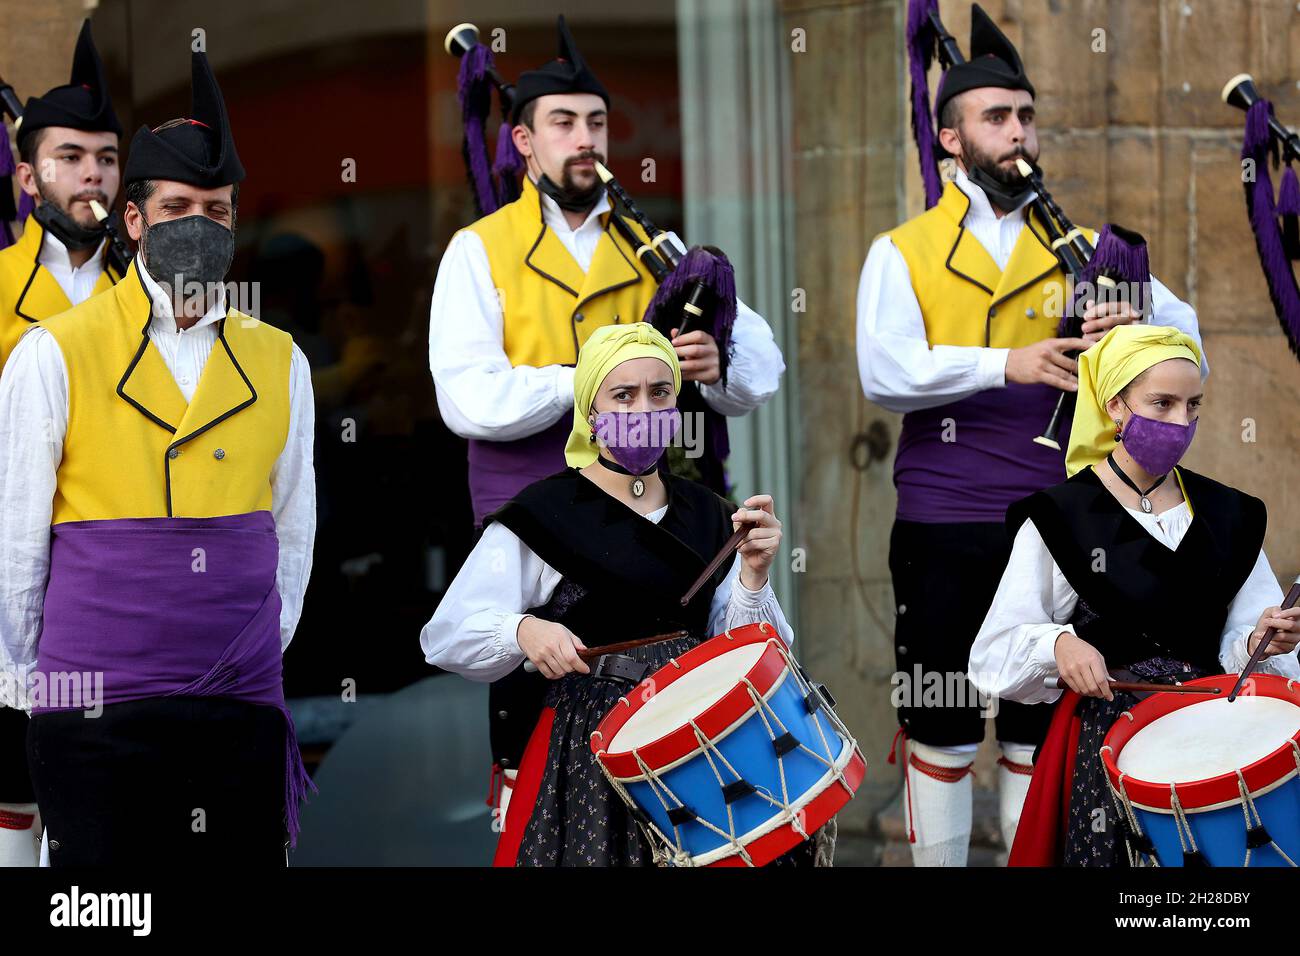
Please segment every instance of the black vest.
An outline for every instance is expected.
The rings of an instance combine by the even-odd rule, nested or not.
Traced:
[[[1031,518],[1063,575],[1080,598],[1070,621],[1079,637],[1096,647],[1111,667],[1128,665],[1153,657],[1172,657],[1213,673],[1220,672],[1219,654],[1221,637],[1229,606],[1256,563],[1265,534],[1266,508],[1261,500],[1186,469],[1178,468],[1194,518],[1175,551],[1153,538],[1105,487],[1091,468],[1084,468],[1067,481],[1020,500],[1008,509],[1007,528],[1013,538],[1023,521]]]
[[[731,535],[734,506],[703,485],[660,471],[667,487],[668,509],[659,524],[650,521],[602,490],[572,468],[532,484],[485,520],[485,525],[496,520],[511,530],[539,557],[563,576],[546,605],[528,611],[541,619],[564,624],[590,648],[683,629],[701,640],[713,636],[707,632],[713,595],[731,569],[732,561],[725,561],[685,608],[679,600]],[[539,673],[525,673],[521,668],[491,686],[491,737],[494,762],[515,770],[538,718],[549,681]]]

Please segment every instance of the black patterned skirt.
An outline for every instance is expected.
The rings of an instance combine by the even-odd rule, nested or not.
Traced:
[[[619,795],[611,788],[590,748],[591,735],[627,689],[627,685],[584,675],[570,674],[552,684],[545,703],[554,713],[549,740],[544,757],[527,754],[519,775],[521,780],[536,770],[528,765],[529,759],[544,759],[540,786],[521,839],[515,866],[653,866],[654,860],[650,844]],[[628,651],[626,655],[651,664],[652,671],[701,643],[697,638],[689,637]],[[813,866],[817,842],[809,839],[769,864],[773,866]]]
[[[1123,712],[1132,708],[1140,699],[1130,692],[1116,692],[1113,701],[1091,697],[1083,698],[1078,707],[1080,730],[1071,786],[1063,865],[1080,867],[1126,867],[1130,865],[1125,841],[1126,823],[1113,797],[1101,753],[1106,735]],[[1167,658],[1154,658],[1130,666],[1131,679],[1156,683],[1185,682],[1208,673],[1188,664]]]

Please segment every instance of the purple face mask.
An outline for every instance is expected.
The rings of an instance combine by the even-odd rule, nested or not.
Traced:
[[[677,408],[643,412],[608,411],[597,414],[594,425],[596,436],[609,450],[616,462],[632,474],[639,475],[647,473],[659,460],[676,435],[681,423],[681,415]]]
[[[1133,412],[1122,434],[1122,445],[1135,462],[1152,475],[1162,475],[1167,473],[1179,462],[1190,446],[1194,437],[1198,420],[1194,420],[1187,425],[1150,419]]]

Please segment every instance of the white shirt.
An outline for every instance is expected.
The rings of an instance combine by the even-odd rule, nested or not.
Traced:
[[[857,300],[857,350],[860,379],[866,398],[895,412],[909,412],[954,402],[984,390],[1005,387],[1005,367],[1010,349],[972,346],[930,345],[906,261],[888,235],[881,235],[872,243],[860,277]],[[953,182],[971,199],[964,226],[980,243],[1003,270],[1025,225],[1023,213],[1015,211],[998,218],[984,192],[959,169]],[[1201,344],[1196,314],[1153,276],[1151,292],[1152,309],[1151,324],[1177,327]],[[1203,358],[1202,375],[1208,375],[1208,364]],[[1026,197],[1017,210],[1031,201]]]
[[[67,368],[56,340],[45,328],[35,324],[21,337],[0,378],[0,705],[23,706],[12,694],[36,660],[48,574],[52,507],[68,414]],[[298,622],[311,567],[316,518],[313,458],[314,406],[309,366],[299,347],[293,345],[290,368],[288,437],[272,471],[272,509],[279,545],[276,584],[282,603],[280,626],[282,650],[288,646]],[[215,305],[190,330],[177,329],[170,301],[143,268],[140,273],[156,304],[147,334],[187,400],[191,399],[217,336],[216,322],[224,315],[224,304]]]
[[[1018,530],[1007,567],[970,654],[968,677],[982,693],[1025,703],[1054,702],[1064,691],[1043,686],[1046,679],[1059,677],[1055,657],[1055,643],[1061,632],[1075,633],[1069,621],[1079,597],[1062,574],[1032,520],[1025,521]],[[1264,609],[1281,603],[1283,595],[1262,549],[1252,570],[1231,603],[1222,633],[1219,660],[1226,674],[1241,672],[1249,658],[1246,642]],[[1185,502],[1158,515],[1129,508],[1125,509],[1151,536],[1175,551],[1193,519]],[[1263,659],[1258,669],[1300,679],[1300,665],[1294,652]]]
[[[439,265],[430,311],[429,359],[441,416],[449,428],[460,437],[501,441],[515,440],[540,432],[572,412],[574,368],[570,366],[512,366],[502,345],[504,317],[483,240],[468,228],[453,237]],[[786,364],[766,322],[738,299],[727,385],[700,385],[700,393],[713,410],[725,415],[742,415],[766,402],[776,391]],[[570,228],[559,206],[548,196],[540,194],[543,221],[586,273],[603,230],[599,216],[611,208],[606,195],[577,229]]]
[[[40,263],[55,279],[73,306],[79,305],[91,296],[95,286],[104,270],[104,252],[107,244],[101,243],[91,257],[79,267],[72,266],[68,250],[64,243],[45,229],[39,259]]]
[[[543,606],[551,597],[563,575],[540,559],[512,531],[497,521],[488,526],[421,633],[420,641],[427,662],[475,681],[495,681],[514,671],[526,658],[517,641],[518,627],[528,609]],[[750,591],[740,580],[741,557],[738,553],[729,573],[712,597],[709,624],[710,636],[747,624],[770,622],[789,645],[794,638],[769,582],[760,591]],[[667,512],[667,505],[643,517],[657,524]]]

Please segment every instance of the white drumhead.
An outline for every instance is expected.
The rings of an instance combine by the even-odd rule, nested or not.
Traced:
[[[759,660],[768,645],[764,642],[741,646],[718,656],[684,673],[671,684],[660,690],[633,714],[606,747],[609,752],[626,752],[657,740],[699,716],[716,703],[739,682]],[[629,696],[640,692],[633,688]]]
[[[1224,696],[1181,708],[1159,718],[1133,736],[1118,754],[1117,763],[1122,773],[1152,783],[1184,783],[1200,780],[1241,769],[1273,752],[1300,729],[1300,707],[1286,700],[1262,696],[1243,696],[1230,703]]]

